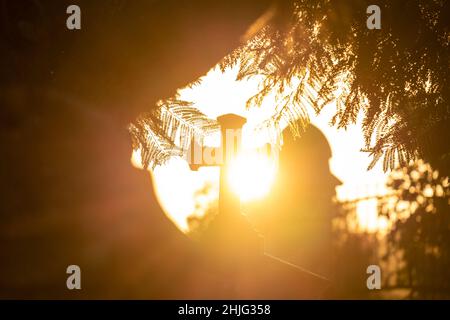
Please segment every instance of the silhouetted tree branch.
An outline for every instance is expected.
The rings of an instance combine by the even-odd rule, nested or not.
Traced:
[[[246,43],[223,60],[222,67],[240,64],[238,79],[260,75],[266,77],[259,93],[248,101],[249,105],[260,105],[265,97],[274,92],[283,100],[288,100],[288,108],[309,105],[318,113],[328,103],[335,101],[337,109],[331,123],[342,129],[355,122],[359,113],[363,113],[363,126],[366,143],[365,151],[370,152],[374,160],[370,168],[384,156],[384,169],[392,169],[398,164],[404,165],[419,154],[448,176],[450,153],[448,142],[450,136],[448,128],[450,111],[449,106],[450,85],[448,76],[450,59],[449,49],[450,39],[449,27],[450,3],[446,1],[393,1],[381,0],[376,3],[381,8],[382,20],[381,30],[369,30],[366,25],[368,1],[299,0],[279,3],[277,13],[270,23]]]

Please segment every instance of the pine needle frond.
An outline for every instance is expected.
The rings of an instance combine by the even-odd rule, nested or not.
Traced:
[[[159,102],[157,108],[151,112],[141,115],[129,128],[135,150],[141,150],[141,161],[144,168],[150,168],[154,170],[155,166],[163,164],[173,156],[183,156],[189,148],[194,138],[201,142],[205,136],[213,133],[219,131],[219,125],[217,121],[207,118],[207,116],[194,107],[191,102],[174,99],[167,99],[169,100]]]

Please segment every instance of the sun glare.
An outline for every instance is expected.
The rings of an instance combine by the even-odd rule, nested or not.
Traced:
[[[275,164],[266,155],[255,153],[245,154],[238,156],[231,162],[229,172],[228,181],[233,191],[240,196],[242,202],[260,199],[268,194],[273,183],[276,171]]]

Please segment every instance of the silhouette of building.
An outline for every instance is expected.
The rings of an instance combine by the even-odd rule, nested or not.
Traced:
[[[330,147],[324,135],[315,127],[311,125],[300,138],[295,138],[286,130],[284,134],[284,144],[280,153],[279,170],[274,186],[268,198],[260,204],[251,205],[248,210],[255,223],[265,234],[266,251],[313,272],[328,278],[332,277],[331,269],[333,256],[331,247],[332,235],[332,219],[336,211],[333,200],[335,193],[335,187],[342,183],[330,172],[329,161],[332,155]]]

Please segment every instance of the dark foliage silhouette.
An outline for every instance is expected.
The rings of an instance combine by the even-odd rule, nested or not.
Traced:
[[[388,187],[396,194],[393,205],[387,200],[382,203],[381,212],[389,216],[395,215],[395,222],[388,236],[389,254],[400,251],[404,265],[397,270],[397,285],[412,288],[411,297],[427,298],[450,297],[450,212],[449,208],[450,194],[448,178],[444,179],[440,177],[437,171],[432,169],[429,165],[421,161],[402,169],[392,172]]]
[[[239,79],[260,75],[266,77],[259,93],[248,101],[248,105],[259,105],[265,97],[272,93],[279,95],[278,109],[281,114],[287,109],[305,108],[309,105],[318,113],[327,103],[336,100],[337,110],[331,124],[344,128],[357,120],[358,113],[362,112],[366,146],[365,151],[370,152],[374,159],[369,168],[384,156],[384,169],[394,169],[397,163],[405,165],[418,154],[447,174],[450,167],[449,143],[438,143],[449,139],[449,88],[450,38],[449,27],[450,3],[446,1],[385,1],[376,1],[381,10],[382,22],[381,30],[369,30],[366,25],[366,8],[373,3],[369,1],[305,1],[280,1],[269,24],[246,43],[223,60],[222,67],[240,64]]]

